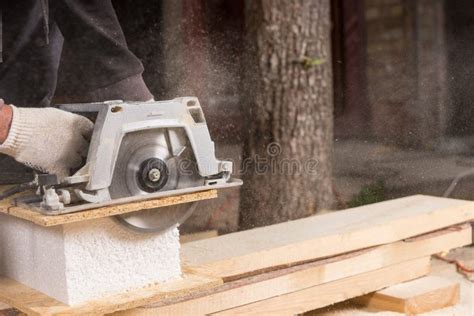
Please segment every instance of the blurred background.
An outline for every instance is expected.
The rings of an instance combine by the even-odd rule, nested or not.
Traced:
[[[205,203],[183,227],[184,232],[215,230],[224,233],[413,194],[447,195],[470,200],[473,196],[474,140],[472,75],[474,68],[474,2],[469,0],[312,0],[253,1],[237,0],[187,0],[135,1],[117,0],[114,2],[130,48],[142,61],[145,67],[144,78],[157,100],[195,94],[200,100],[220,158],[232,159],[236,165],[236,174],[246,182],[242,189],[222,192],[218,200]],[[316,161],[316,173],[296,169],[309,161]],[[270,144],[277,145],[277,153],[269,151]]]

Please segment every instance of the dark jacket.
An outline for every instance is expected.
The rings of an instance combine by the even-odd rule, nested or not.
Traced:
[[[143,101],[153,98],[142,79],[143,66],[139,60],[128,48],[122,31],[110,0],[49,0],[15,0],[1,0],[0,5],[0,48],[2,59],[0,66],[0,97],[7,103],[25,107],[40,107],[49,106],[55,93],[61,56],[66,55],[61,66],[68,74],[64,92],[68,95],[68,102],[89,102],[121,99]],[[31,169],[17,163],[9,157],[0,155],[0,183],[20,183],[32,180]]]
[[[110,0],[14,0],[16,1],[0,1],[2,62],[0,66],[0,95],[6,102],[21,106],[48,106],[55,92],[62,52],[67,55],[67,65],[61,64],[62,68],[68,69],[69,74],[66,89],[69,99],[75,102],[87,102],[102,101],[106,99],[147,100],[153,98],[142,79],[143,66],[139,60],[128,48],[120,25]]]

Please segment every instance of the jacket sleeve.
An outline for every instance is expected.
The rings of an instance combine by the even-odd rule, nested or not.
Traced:
[[[68,74],[73,72],[74,76],[70,76],[70,85],[74,87],[73,93],[86,100],[77,101],[102,101],[108,99],[117,99],[145,101],[153,98],[142,78],[143,66],[140,61],[128,48],[120,25],[114,9],[111,0],[55,0],[50,2],[50,17],[55,21],[64,37],[64,48],[66,56]]]

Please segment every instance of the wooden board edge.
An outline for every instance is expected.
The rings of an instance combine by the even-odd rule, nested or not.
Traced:
[[[408,303],[404,313],[411,315],[418,314],[440,309],[456,305],[460,302],[461,294],[461,288],[459,282],[448,289],[440,289],[434,292],[429,294],[431,301],[435,296],[438,299],[434,299],[437,303],[436,305],[432,304],[426,305],[428,298],[424,295],[421,297],[415,297],[407,302]]]

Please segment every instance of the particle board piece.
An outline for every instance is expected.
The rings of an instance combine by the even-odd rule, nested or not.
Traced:
[[[214,189],[205,191],[175,196],[154,199],[123,204],[107,206],[78,212],[60,215],[44,215],[23,207],[12,206],[11,200],[0,201],[0,212],[30,221],[38,225],[48,227],[94,219],[112,216],[141,210],[158,208],[173,205],[211,199],[217,197],[217,190]]]
[[[315,286],[302,290],[264,300],[212,314],[213,315],[292,315],[299,314],[346,300],[350,298],[366,294],[388,286],[411,280],[427,275],[430,271],[430,257],[425,257],[404,262],[389,266],[376,270],[356,275],[331,282]]]
[[[427,276],[422,278],[390,287],[352,300],[358,304],[368,308],[386,311],[391,311],[413,315],[432,311],[454,305],[458,303],[460,299],[460,286],[458,282],[450,281],[441,277],[433,276]]]
[[[80,305],[72,307],[62,303],[42,293],[32,289],[13,280],[6,278],[0,278],[0,300],[13,307],[29,315],[100,315],[137,307],[152,303],[165,298],[169,299],[175,296],[187,295],[191,291],[201,291],[222,284],[222,280],[214,278],[185,273],[181,279],[148,287],[144,289],[112,296]]]
[[[409,240],[372,248],[287,268],[258,275],[239,280],[226,283],[221,286],[199,293],[193,293],[188,297],[176,297],[172,300],[128,311],[123,311],[117,315],[126,316],[163,315],[199,315],[208,314],[301,290],[321,284],[383,268],[395,264],[426,256],[452,248],[459,247],[470,243],[471,231],[470,224],[454,229],[448,229]]]
[[[397,199],[331,213],[235,233],[205,240],[186,243],[182,247],[182,258],[184,263],[200,273],[222,278],[226,281],[239,278],[255,271],[290,265],[318,258],[323,258],[378,245],[394,242],[468,221],[474,220],[474,202],[419,195]]]

